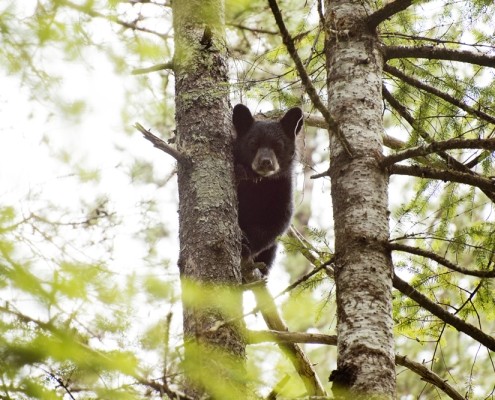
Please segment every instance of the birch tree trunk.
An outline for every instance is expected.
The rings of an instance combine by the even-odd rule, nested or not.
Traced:
[[[172,2],[175,43],[174,68],[175,73],[177,148],[190,162],[180,162],[178,166],[180,254],[179,261],[182,288],[185,350],[185,368],[188,379],[187,392],[196,398],[207,393],[216,398],[243,398],[245,345],[241,332],[242,322],[226,322],[242,315],[242,290],[236,290],[241,282],[240,263],[240,232],[238,227],[232,156],[231,112],[227,74],[227,64],[224,37],[224,0],[181,0]]]
[[[391,312],[392,266],[390,256],[383,244],[388,238],[388,200],[387,195],[388,175],[378,165],[382,152],[382,56],[376,34],[367,29],[366,18],[371,12],[366,2],[353,0],[326,0],[326,39],[329,109],[338,126],[338,134],[333,133],[330,140],[331,156],[330,176],[335,230],[335,245],[336,257],[335,278],[337,290],[338,324],[338,351],[337,370],[331,373],[335,398],[390,399],[395,398],[395,376],[393,338],[393,323]],[[347,151],[338,135],[344,136],[351,146]]]

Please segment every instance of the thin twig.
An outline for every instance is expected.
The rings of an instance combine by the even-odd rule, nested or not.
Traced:
[[[278,35],[278,32],[260,28],[254,28],[246,26],[241,24],[232,23],[228,23],[225,25],[234,27],[242,30],[246,30],[252,32],[252,33],[256,33],[272,35]]]
[[[448,94],[435,88],[407,75],[398,69],[386,64],[384,66],[384,71],[396,77],[410,85],[418,89],[423,90],[438,97],[451,104],[463,110],[468,113],[488,122],[495,124],[495,117],[477,109],[472,107]]]
[[[488,348],[492,351],[495,351],[495,338],[487,334],[480,329],[468,323],[445,310],[445,309],[431,300],[394,274],[393,281],[393,286],[406,296],[413,300],[425,309],[446,323],[450,325],[459,331],[464,333]]]
[[[382,167],[386,167],[401,161],[412,158],[421,156],[425,156],[429,154],[451,149],[476,149],[495,150],[495,138],[489,139],[450,139],[445,141],[433,142],[431,144],[424,146],[419,146],[402,151],[383,158],[380,163]]]
[[[445,322],[460,331],[468,335],[493,351],[495,344],[495,339],[474,326],[467,323],[461,319],[449,313],[440,306],[430,300],[407,283],[394,274],[393,283],[394,288],[418,303],[421,306]],[[423,365],[409,360],[405,356],[395,355],[395,364],[404,366],[420,376],[426,381],[434,385],[454,399],[458,400],[465,399],[458,392],[443,379],[431,371]],[[298,334],[303,336],[298,338],[298,340],[304,340],[303,343],[319,343],[333,345],[333,337],[309,336],[305,338],[303,333]],[[265,339],[275,337],[268,334],[260,334],[254,337],[259,340],[263,337]],[[278,338],[287,340],[292,336],[285,336],[282,334]],[[321,339],[321,343],[317,341]]]
[[[495,270],[472,270],[461,267],[440,256],[436,253],[418,248],[410,246],[397,243],[388,243],[387,247],[391,250],[406,252],[428,258],[449,269],[467,275],[474,276],[482,278],[491,278],[495,277]]]
[[[312,175],[311,174],[310,179],[319,179],[325,177],[329,177],[330,175],[330,168],[325,171],[314,175]]]
[[[311,81],[311,80],[296,49],[292,38],[286,27],[276,0],[267,0],[271,9],[277,25],[282,36],[282,40],[295,65],[302,83],[309,97],[313,104],[320,112],[324,118],[330,131],[336,135],[347,154],[351,157],[353,156],[353,150],[350,144],[342,133],[333,117],[330,114],[327,108],[323,103]]]
[[[53,373],[43,368],[41,368],[44,372],[48,374],[53,380],[57,382],[58,386],[60,387],[66,392],[70,399],[75,400],[77,400],[75,398],[68,387],[60,377],[58,377]]]
[[[72,2],[68,0],[58,0],[58,4],[68,7],[88,15],[92,17],[102,18],[114,23],[118,24],[128,29],[135,30],[155,35],[163,39],[167,39],[169,36],[157,32],[146,28],[137,26],[136,24],[127,22],[119,19],[113,16],[103,14],[94,10],[90,8],[85,5],[80,5]]]
[[[387,101],[397,112],[401,117],[405,119],[418,134],[428,143],[432,143],[433,141],[429,134],[418,124],[416,120],[400,102],[389,92],[387,88],[383,84],[382,90],[383,96]],[[453,168],[463,175],[470,175],[474,177],[474,179],[487,180],[478,174],[470,169],[453,157],[443,151],[438,151],[438,155],[444,160],[447,168]],[[492,188],[486,189],[480,186],[479,186],[485,195],[493,202],[495,202],[495,193]]]
[[[142,125],[136,122],[134,126],[137,130],[141,132],[145,138],[151,142],[155,147],[163,151],[171,156],[175,159],[180,163],[187,162],[187,157],[185,156],[176,149],[172,147],[160,138],[151,133],[150,131],[145,129]]]
[[[137,75],[160,71],[163,70],[173,70],[174,69],[173,62],[166,62],[168,63],[164,63],[156,65],[150,67],[134,69],[131,72],[132,75]]]
[[[333,345],[334,347],[337,343],[337,335],[330,335],[314,333],[298,332],[292,332],[272,330],[247,330],[247,339],[249,344],[255,344],[267,342],[286,343],[297,343],[320,344]]]
[[[429,383],[435,386],[441,390],[446,394],[452,399],[457,400],[463,400],[467,399],[463,396],[454,388],[443,378],[438,375],[422,364],[411,360],[404,356],[396,354],[395,361],[396,365],[400,365],[405,367],[420,376],[424,381]]]
[[[486,49],[491,50],[495,47],[488,44],[464,42],[451,40],[446,40],[442,39],[423,36],[413,35],[403,34],[405,33],[381,31],[380,34],[381,37],[394,38],[398,38],[413,41],[424,41],[434,43],[438,45],[445,45],[452,44],[458,46],[463,46],[477,48],[488,48]]]

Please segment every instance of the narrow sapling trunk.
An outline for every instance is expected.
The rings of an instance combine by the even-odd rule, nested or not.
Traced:
[[[386,172],[378,166],[382,151],[382,57],[377,36],[367,28],[366,18],[371,12],[366,2],[347,0],[326,0],[327,61],[329,110],[336,122],[339,133],[331,135],[331,164],[330,171],[334,221],[336,258],[335,277],[337,292],[338,322],[338,351],[337,370],[332,372],[333,390],[336,398],[370,399],[391,399],[395,397],[395,375],[393,343],[393,322],[391,314],[392,265],[384,244],[388,237],[388,203],[387,192],[388,178]],[[338,136],[345,136],[350,146],[342,146],[343,140]]]
[[[242,292],[238,289],[241,282],[240,263],[240,232],[238,227],[232,156],[231,112],[227,74],[227,64],[224,37],[224,0],[179,0],[172,2],[175,42],[174,71],[175,70],[177,149],[190,160],[178,164],[180,253],[179,262],[183,295],[185,355],[184,365],[187,377],[188,393],[194,397],[200,397],[206,393],[215,398],[243,398],[245,345],[241,332]]]

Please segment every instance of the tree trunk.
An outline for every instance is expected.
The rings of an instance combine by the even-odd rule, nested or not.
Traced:
[[[335,278],[337,290],[338,324],[338,351],[337,370],[331,373],[335,398],[390,399],[395,398],[395,376],[393,338],[393,322],[391,314],[392,262],[384,244],[388,237],[387,187],[388,183],[387,173],[379,167],[378,163],[382,153],[382,58],[376,33],[367,30],[366,17],[372,12],[366,2],[351,0],[326,0],[326,38],[329,109],[338,126],[339,135],[332,133],[330,141],[331,155],[330,175],[335,229],[335,243],[336,259]],[[338,135],[344,136],[350,144],[350,155]]]
[[[232,154],[231,112],[227,74],[227,63],[224,36],[224,0],[181,0],[172,2],[175,43],[174,68],[175,73],[177,149],[188,158],[190,162],[179,162],[178,168],[180,257],[179,262],[181,277],[183,304],[185,355],[184,365],[187,376],[187,393],[195,397],[207,394],[215,398],[243,398],[245,373],[244,368],[245,342],[241,333],[242,323],[242,292],[238,289],[241,282],[240,263],[240,232],[238,225]],[[237,317],[237,322],[228,322]]]

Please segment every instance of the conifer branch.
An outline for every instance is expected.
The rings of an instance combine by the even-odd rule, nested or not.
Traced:
[[[393,286],[406,296],[413,300],[432,314],[459,331],[464,333],[480,343],[492,351],[495,351],[495,338],[485,333],[481,330],[450,313],[440,306],[429,299],[406,282],[404,281],[394,274],[393,281]]]
[[[400,102],[395,99],[384,85],[382,89],[384,99],[395,109],[398,114],[408,122],[411,126],[423,139],[429,143],[433,142],[430,135],[418,125],[415,119]],[[481,177],[453,157],[441,150],[436,153],[444,160],[447,167],[454,169],[465,175],[472,175],[475,179],[479,178],[486,181],[486,179]],[[495,191],[491,188],[487,190],[482,188],[481,189],[492,202],[495,202]]]
[[[248,330],[247,337],[249,344],[255,344],[268,342],[285,343],[302,343],[319,344],[337,346],[337,339],[336,335],[330,335],[301,332],[283,332],[271,330],[260,331]],[[405,356],[395,354],[395,364],[405,367],[421,377],[425,381],[430,383],[441,390],[454,400],[465,400],[465,398],[458,392],[445,380],[422,364],[411,360]]]
[[[428,46],[409,47],[403,46],[386,46],[383,48],[384,54],[384,59],[387,60],[398,58],[417,58],[445,60],[467,63],[494,68],[495,66],[495,56],[463,50],[457,50]]]
[[[434,142],[433,141],[429,134],[419,125],[414,117],[408,112],[407,108],[403,105],[389,92],[387,88],[383,84],[382,89],[383,97],[402,118],[406,120],[411,127],[428,143]],[[467,168],[454,158],[442,151],[438,151],[439,156],[443,158],[448,166],[456,166],[460,169],[464,169]]]
[[[489,139],[452,139],[444,141],[434,142],[425,146],[419,146],[402,151],[383,158],[380,164],[384,167],[386,167],[404,160],[416,157],[424,156],[446,150],[455,149],[476,149],[495,150],[495,138],[491,138]]]
[[[495,270],[474,270],[468,269],[461,267],[438,255],[437,253],[406,245],[397,243],[387,243],[387,247],[391,250],[406,252],[412,254],[417,255],[428,258],[449,269],[453,271],[461,273],[466,275],[479,277],[482,278],[495,278]]]
[[[339,141],[348,155],[351,157],[353,156],[353,150],[350,144],[342,133],[335,120],[330,114],[327,107],[322,102],[299,56],[294,44],[294,41],[286,27],[276,0],[267,0],[271,9],[277,25],[282,36],[282,40],[295,65],[300,78],[305,90],[313,104],[320,112],[325,120],[329,130],[336,135]]]
[[[264,331],[254,331],[250,330],[247,333],[248,342],[252,344],[268,341],[274,341],[284,343],[290,342],[297,343],[307,343],[333,345],[337,344],[336,336],[309,333],[277,331],[272,330]],[[408,357],[395,354],[395,364],[406,367],[426,381],[437,387],[455,400],[463,400],[464,398],[450,385],[446,381],[422,364],[406,359]],[[308,244],[299,237],[294,236],[301,246],[306,247],[306,251],[300,253],[317,268],[317,260],[311,254],[311,248],[307,248]],[[409,289],[408,284],[403,281],[402,290]],[[458,318],[438,307],[443,311],[458,321]],[[401,290],[395,284],[396,282],[394,278],[394,288]],[[401,282],[397,281],[399,287]],[[411,286],[410,289],[415,290]],[[431,303],[435,306],[437,304]]]
[[[408,122],[408,123],[427,143],[431,143],[433,141],[428,133],[421,127],[419,125],[416,120],[409,112],[406,107],[399,102],[388,90],[383,84],[382,91],[383,97],[390,105],[399,115],[401,117]],[[439,152],[439,155],[446,161],[447,165],[453,165],[460,164],[457,160],[447,154],[443,152]]]
[[[379,24],[388,19],[399,12],[404,10],[412,5],[412,0],[396,0],[389,3],[380,9],[376,11],[367,18],[367,23],[370,30],[373,31]]]
[[[255,344],[267,342],[286,343],[303,343],[320,344],[337,346],[337,339],[336,335],[330,335],[310,333],[292,332],[284,332],[269,330],[261,331],[247,330],[248,343]],[[396,365],[404,366],[419,376],[425,381],[430,383],[440,389],[451,398],[457,400],[462,400],[466,399],[442,378],[422,364],[411,360],[404,356],[396,354],[395,359]]]
[[[164,141],[160,138],[151,133],[150,131],[145,129],[142,125],[136,122],[134,126],[137,130],[141,132],[145,138],[151,142],[155,147],[163,151],[171,156],[179,162],[183,163],[188,161],[187,157],[180,152],[176,149],[169,145]]]
[[[391,38],[396,39],[396,38],[408,40],[415,42],[420,41],[429,42],[434,43],[438,45],[453,45],[471,47],[476,48],[486,48],[489,50],[493,50],[493,46],[488,44],[476,43],[472,43],[450,40],[448,40],[431,37],[415,35],[410,35],[405,33],[393,32],[383,32],[383,31],[379,33],[381,37]]]
[[[384,64],[384,71],[396,77],[410,85],[418,89],[423,90],[438,97],[451,104],[463,110],[468,113],[488,122],[495,125],[495,117],[472,107],[448,94],[407,75],[398,69],[389,65]]]
[[[395,361],[396,365],[400,365],[405,367],[420,376],[424,381],[429,383],[435,386],[446,394],[452,399],[457,400],[464,400],[467,398],[462,395],[444,379],[422,364],[411,360],[404,356],[396,354],[395,357]]]
[[[174,69],[173,62],[166,62],[168,63],[164,63],[145,68],[132,69],[131,74],[134,75],[147,74],[147,73],[159,71],[164,70],[173,70]]]
[[[65,329],[60,329],[51,322],[46,322],[36,319],[17,311],[9,306],[8,302],[5,306],[0,306],[0,312],[6,313],[11,315],[24,323],[30,323],[34,324],[42,330],[65,342],[70,338],[71,343],[80,351],[87,352],[88,355],[95,358],[95,362],[105,365],[111,360],[106,353],[92,348],[86,343],[79,341],[77,337],[71,337],[72,333],[69,335],[69,330]],[[171,399],[186,400],[193,400],[192,398],[178,391],[172,390],[168,385],[159,383],[155,381],[145,379],[137,374],[131,372],[127,374],[141,384],[149,387],[161,393],[166,393]],[[61,382],[57,379],[56,379],[59,383]]]
[[[416,165],[408,166],[395,164],[388,167],[390,174],[413,176],[421,178],[434,179],[441,180],[445,182],[448,181],[460,183],[477,187],[481,189],[486,194],[490,193],[492,196],[495,192],[495,181],[482,177],[458,171],[437,169],[432,167],[425,167]]]

